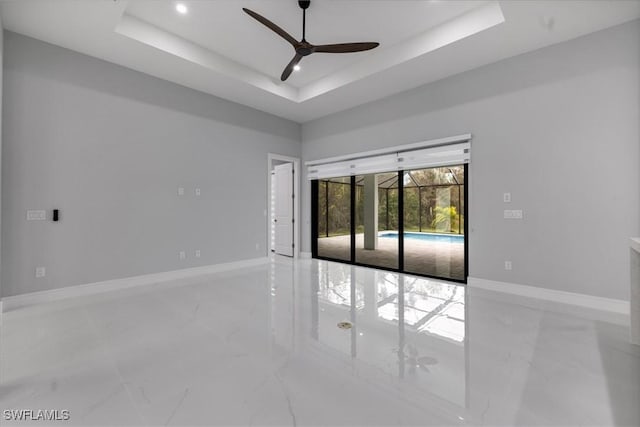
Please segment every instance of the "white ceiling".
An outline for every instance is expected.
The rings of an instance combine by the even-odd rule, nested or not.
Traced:
[[[176,1],[152,0],[45,0],[13,1],[1,0],[0,9],[4,28],[125,66],[158,77],[300,122],[308,121],[502,59],[632,20],[640,17],[640,1],[520,1],[370,0],[314,0],[307,12],[307,39],[315,44],[367,41],[379,41],[381,46],[371,51],[352,54],[315,54],[303,59],[301,71],[295,73],[283,84],[279,79],[280,73],[293,56],[293,47],[243,12],[242,7],[250,8],[271,20],[297,38],[301,38],[302,13],[295,0],[183,0],[190,12],[182,16],[175,11]]]
[[[173,2],[160,2],[153,0],[134,0],[129,3],[126,13],[186,39],[268,76],[278,77],[294,53],[292,46],[243,12],[241,7],[246,7],[259,13],[278,24],[298,40],[302,39],[302,11],[294,1],[278,0],[208,1],[189,2],[190,14],[181,16],[176,13]],[[315,44],[364,41],[377,41],[383,46],[391,46],[415,36],[426,30],[451,19],[480,5],[479,1],[442,2],[437,4],[411,0],[379,1],[339,1],[315,0],[307,13],[307,40]],[[292,74],[287,83],[299,88],[339,70],[359,60],[369,52],[346,55],[313,55],[303,60],[304,72]],[[438,6],[437,14],[430,12],[434,5]],[[389,25],[389,21],[393,23],[402,23],[402,25]],[[366,12],[366,20],[361,16]]]

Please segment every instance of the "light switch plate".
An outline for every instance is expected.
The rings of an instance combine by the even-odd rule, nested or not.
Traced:
[[[45,220],[46,218],[46,211],[44,210],[27,210],[27,214],[26,218],[28,221],[37,220]]]
[[[506,192],[508,193],[503,193],[503,202],[507,203],[511,202],[511,193]]]
[[[195,250],[195,256],[196,258],[200,258],[201,256],[201,251],[199,250]]]
[[[178,195],[179,196],[183,196],[185,193],[185,189],[183,187],[179,187],[177,191]]]
[[[46,268],[44,267],[36,267],[35,272],[35,276],[36,278],[40,278],[45,277],[46,273]]]
[[[201,194],[201,189],[199,188],[197,188],[194,190],[195,196],[200,196]]]

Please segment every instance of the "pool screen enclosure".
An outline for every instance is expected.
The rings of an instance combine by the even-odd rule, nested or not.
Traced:
[[[307,179],[311,182],[312,242],[312,257],[455,281],[465,283],[468,275],[468,172],[471,148],[471,134],[445,138],[307,162]]]
[[[394,172],[365,174],[312,180],[312,254],[314,258],[326,259],[466,283],[468,242],[467,235],[467,164],[442,167],[405,170]]]

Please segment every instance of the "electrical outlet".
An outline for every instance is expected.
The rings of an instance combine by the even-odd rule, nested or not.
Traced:
[[[509,271],[512,270],[512,261],[505,261],[504,264],[504,269]]]
[[[184,196],[185,192],[185,189],[183,187],[179,187],[177,191],[178,196]]]
[[[201,189],[199,188],[197,188],[194,190],[195,196],[199,197],[201,194]]]
[[[511,193],[504,193],[503,196],[503,202],[507,203],[511,202]]]
[[[201,256],[201,251],[199,250],[195,250],[195,256],[196,258],[200,258]]]
[[[185,260],[186,258],[186,252],[184,251],[180,251],[179,254],[179,259],[181,260]]]
[[[256,243],[255,246],[256,250],[259,250],[260,248],[260,247],[259,243]]]
[[[41,278],[46,276],[46,268],[44,267],[36,267],[35,272],[35,277],[37,278]]]

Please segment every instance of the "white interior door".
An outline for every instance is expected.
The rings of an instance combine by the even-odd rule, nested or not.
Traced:
[[[293,256],[294,245],[293,234],[294,224],[293,209],[294,205],[293,184],[294,180],[292,163],[286,163],[274,167],[275,189],[275,210],[274,214],[275,236],[275,252],[287,256]]]

